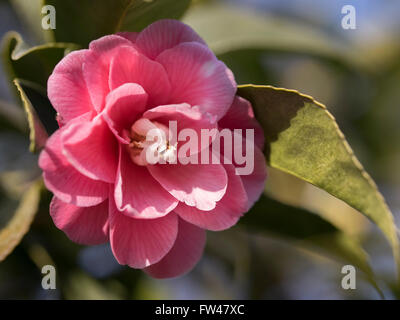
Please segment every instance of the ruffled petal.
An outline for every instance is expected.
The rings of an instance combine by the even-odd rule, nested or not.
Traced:
[[[125,83],[136,83],[141,85],[149,96],[149,100],[148,101],[149,107],[167,103],[169,99],[171,89],[167,74],[164,69],[159,63],[149,59],[145,55],[141,54],[132,47],[121,47],[116,52],[111,61],[110,70],[109,82],[111,90],[115,89]]]
[[[178,135],[178,137],[174,137],[171,139],[177,141],[180,134],[183,129],[192,129],[196,135],[197,139],[184,137],[185,141],[178,141],[178,145],[177,150],[179,151],[181,146],[184,145],[192,151],[192,154],[196,154],[201,150],[209,147],[209,145],[215,137],[217,131],[212,129],[217,129],[217,124],[210,119],[206,114],[200,112],[199,108],[190,106],[190,105],[183,103],[184,104],[158,106],[145,112],[142,117],[159,122],[167,126],[171,131],[170,121],[176,121],[176,131],[174,134]],[[208,141],[204,142],[201,141],[202,130],[209,130],[213,133]]]
[[[50,204],[50,214],[56,226],[66,233],[66,234],[71,240],[80,244],[93,245],[104,243],[108,241],[108,201],[105,201],[98,205],[90,207],[79,207],[63,202],[55,197],[54,196]]]
[[[91,121],[75,121],[64,130],[62,134],[63,151],[69,162],[81,173],[91,179],[103,181],[114,184],[116,175],[118,160],[118,145],[114,136],[103,119],[99,116]]]
[[[67,203],[73,204],[77,206],[84,207],[94,206],[101,203],[108,198],[109,188],[109,184],[103,182],[90,179],[78,172],[67,160],[62,151],[62,142],[61,138],[62,132],[66,126],[54,133],[47,141],[46,145],[39,158],[39,165],[43,172],[44,182],[47,188],[55,194],[57,198]]]
[[[248,139],[247,135],[245,136],[237,134],[232,134],[234,140],[231,149],[226,150],[221,148],[221,160],[225,163],[226,159],[230,159],[235,167],[236,173],[241,179],[248,196],[248,207],[246,211],[256,202],[264,190],[267,177],[267,171],[266,160],[263,153],[255,143],[255,141]],[[236,157],[241,153],[246,155],[241,159]],[[246,134],[243,131],[242,134]]]
[[[106,99],[106,106],[102,113],[102,115],[111,130],[119,141],[124,144],[128,144],[129,142],[123,134],[124,130],[128,130],[129,131],[132,125],[142,114],[146,107],[148,95],[140,85],[132,83],[125,83],[109,93]]]
[[[132,47],[133,45],[131,41],[121,36],[115,35],[107,35],[90,43],[89,48],[90,54],[87,55],[83,67],[83,72],[85,80],[92,103],[97,112],[101,112],[105,105],[105,98],[110,91],[109,82],[109,73],[111,61],[117,50],[122,46]]]
[[[131,41],[133,45],[134,43],[135,45],[135,43],[139,34],[138,32],[119,32],[115,34],[122,37],[123,37]]]
[[[248,207],[246,211],[250,209],[253,205],[259,198],[263,192],[265,188],[265,184],[267,177],[267,170],[266,161],[264,155],[258,147],[254,147],[254,168],[253,172],[249,175],[240,175],[240,176],[248,197]]]
[[[147,166],[151,174],[166,190],[178,200],[196,208],[207,211],[215,208],[216,203],[223,197],[226,191],[227,183],[227,175],[224,167],[220,164],[209,164],[205,165],[201,164],[191,164],[183,165],[179,164],[160,164]]]
[[[197,34],[194,30],[187,25],[177,20],[163,19],[165,20],[160,20],[150,25],[139,34],[135,42],[140,50],[151,59],[155,59],[159,54],[168,49],[172,48],[181,43],[188,42],[197,42],[203,45],[207,45]]]
[[[145,272],[155,278],[168,278],[180,276],[188,272],[197,264],[201,257],[205,246],[206,238],[206,234],[205,230],[200,228],[181,219],[179,219],[178,228],[178,233],[177,238],[173,247],[162,260],[144,269]]]
[[[236,84],[233,79],[230,71],[219,59],[218,61],[210,49],[198,43],[192,42],[190,43],[183,43],[171,49],[165,51],[159,55],[156,61],[160,62],[164,67],[170,80],[171,86],[171,93],[170,104],[188,103],[192,106],[198,106],[202,112],[207,112],[214,117],[216,121],[223,117],[233,102],[236,90]]]
[[[264,146],[264,135],[263,130],[257,120],[255,119],[253,110],[250,102],[243,98],[238,96],[236,96],[231,107],[230,107],[228,111],[223,118],[219,121],[218,125],[222,128],[227,128],[232,130],[237,129],[242,129],[244,134],[244,129],[254,129],[255,144],[262,150]]]
[[[235,172],[235,167],[232,165],[224,165],[228,176],[228,184],[226,193],[222,199],[218,201],[215,208],[210,211],[203,211],[199,210],[194,207],[190,207],[182,203],[179,204],[175,211],[182,218],[188,222],[205,229],[215,231],[225,230],[235,225],[241,216],[247,211],[248,205],[248,198],[240,177]]]
[[[125,151],[124,146],[120,145],[120,157],[117,177],[115,185],[115,201],[118,209],[128,215],[144,219],[152,219],[164,216],[173,210],[179,202],[171,195],[151,176],[146,167],[134,164],[130,158],[129,154]]]
[[[90,54],[89,50],[79,50],[70,53],[58,63],[48,80],[48,96],[53,106],[59,114],[58,120],[63,124],[64,124],[76,117],[91,111],[93,107],[83,74],[83,65],[85,61]]]
[[[123,265],[128,265],[133,268],[144,268],[161,260],[172,248],[177,236],[178,230],[178,218],[176,214],[172,212],[164,217],[153,219],[136,219],[128,216],[117,210],[114,202],[110,200],[110,242],[113,253],[118,262]]]

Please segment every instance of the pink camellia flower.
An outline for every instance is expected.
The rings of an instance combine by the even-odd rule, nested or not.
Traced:
[[[105,36],[90,43],[89,49],[71,52],[57,65],[48,81],[48,96],[58,115],[59,128],[47,141],[39,160],[46,186],[55,194],[49,209],[56,226],[65,232],[70,239],[78,243],[91,245],[110,242],[113,253],[119,263],[142,269],[152,276],[158,278],[178,276],[190,270],[200,258],[204,247],[206,230],[224,230],[236,224],[241,215],[249,209],[261,194],[266,177],[265,160],[261,151],[264,141],[263,132],[255,119],[249,102],[236,95],[236,84],[230,70],[216,58],[201,38],[188,26],[176,20],[161,20],[149,26],[140,33],[123,33]],[[150,128],[166,129],[170,121],[177,121],[178,129],[190,128],[198,132],[202,129],[255,129],[254,169],[252,174],[239,176],[235,172],[235,164],[180,164],[150,164],[140,155],[145,145],[143,137]]]

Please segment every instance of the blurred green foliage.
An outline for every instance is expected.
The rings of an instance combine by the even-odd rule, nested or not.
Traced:
[[[347,42],[337,35],[328,33],[305,20],[293,19],[277,14],[265,14],[233,6],[221,1],[193,1],[189,9],[190,1],[151,1],[107,0],[97,1],[95,6],[88,0],[78,2],[70,1],[9,0],[27,27],[38,47],[26,46],[18,34],[10,33],[4,37],[2,50],[9,84],[16,78],[26,111],[30,116],[31,141],[37,140],[31,132],[52,133],[51,119],[55,120],[45,93],[47,78],[54,66],[66,53],[80,46],[85,47],[90,40],[121,30],[138,31],[152,21],[165,17],[178,18],[188,9],[182,19],[199,33],[214,51],[233,71],[238,83],[266,84],[297,89],[311,95],[328,106],[367,170],[383,184],[396,192],[400,191],[400,177],[398,166],[400,159],[399,93],[400,75],[400,50],[395,41],[398,31],[382,43],[368,43],[364,48]],[[340,290],[340,265],[353,264],[364,271],[365,279],[380,287],[388,298],[396,297],[398,290],[392,271],[371,269],[366,252],[361,248],[371,241],[378,244],[378,250],[390,254],[388,248],[363,219],[341,202],[317,191],[307,183],[271,170],[267,188],[269,196],[283,195],[279,202],[264,196],[238,226],[225,232],[209,233],[205,256],[192,273],[180,279],[161,281],[152,280],[139,271],[120,266],[115,262],[106,246],[86,248],[73,243],[54,226],[47,212],[51,194],[41,187],[37,213],[29,232],[11,254],[0,265],[0,298],[132,299],[140,298],[300,298],[296,284],[315,288],[313,298],[379,298],[371,286],[363,286],[362,280],[355,292]],[[13,214],[20,208],[35,209],[35,204],[24,207],[24,199],[31,199],[40,173],[36,165],[37,157],[28,153],[27,128],[19,100],[0,102],[0,226],[13,226]],[[41,14],[39,10],[43,4],[54,4],[57,9],[57,29],[43,33],[40,26]],[[57,291],[41,290],[41,267],[47,263],[57,267]],[[47,126],[39,129],[35,119],[48,117]],[[323,197],[329,197],[335,215],[327,215],[328,204]],[[392,226],[381,226],[393,238]],[[317,210],[313,204],[323,201],[323,209]],[[282,203],[284,198],[290,199],[292,206]],[[371,209],[353,205],[362,211]],[[358,230],[350,236],[346,230]],[[26,231],[22,225],[19,237]],[[324,260],[323,255],[334,259]],[[400,208],[400,201],[393,204]],[[22,213],[31,216],[29,210]]]

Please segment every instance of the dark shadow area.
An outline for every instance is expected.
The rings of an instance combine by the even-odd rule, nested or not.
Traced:
[[[301,96],[298,93],[289,91],[278,91],[271,87],[265,86],[260,87],[254,86],[252,87],[240,87],[238,90],[238,95],[250,101],[253,106],[263,106],[262,112],[254,107],[254,111],[256,118],[260,123],[264,130],[265,138],[265,148],[264,152],[269,162],[271,149],[271,143],[277,140],[279,133],[289,128],[291,120],[295,117],[299,109],[300,109],[304,106],[306,102],[312,102],[311,99]]]

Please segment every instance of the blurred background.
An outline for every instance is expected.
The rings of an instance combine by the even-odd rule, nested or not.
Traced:
[[[400,225],[400,11],[400,2],[395,0],[352,0],[348,1],[310,0],[198,0],[193,3],[182,19],[201,35],[214,51],[233,71],[239,84],[265,84],[294,89],[311,96],[326,105],[337,121],[361,162],[377,183]],[[0,299],[319,299],[378,299],[379,295],[369,283],[357,275],[357,290],[343,290],[341,284],[343,263],[299,241],[271,234],[256,235],[240,225],[223,232],[209,233],[206,251],[201,261],[191,273],[176,279],[154,280],[140,271],[121,266],[115,261],[108,245],[87,247],[74,244],[54,226],[48,213],[49,193],[43,193],[39,208],[30,230],[16,248],[0,265]],[[289,175],[271,169],[265,192],[284,203],[304,208],[316,213],[361,241],[370,256],[372,266],[387,299],[399,298],[393,287],[394,268],[390,249],[380,232],[363,216],[339,200],[316,188]],[[30,153],[27,125],[19,101],[13,94],[3,66],[0,66],[0,226],[6,225],[10,215],[14,212],[29,182],[40,175],[37,165],[37,155]],[[10,30],[19,31],[27,43],[34,46],[39,41],[34,33],[24,22],[14,1],[0,0],[0,37]],[[41,286],[41,267],[47,264],[55,265],[57,272],[57,290],[43,290]],[[342,6],[352,4],[356,10],[356,30],[342,28]]]

